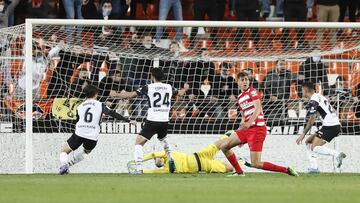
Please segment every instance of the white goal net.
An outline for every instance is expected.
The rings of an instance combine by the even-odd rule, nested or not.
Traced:
[[[232,129],[237,129],[241,120],[238,110],[236,99],[239,92],[236,81],[238,72],[247,71],[252,76],[252,85],[259,90],[262,96],[262,103],[269,134],[274,135],[295,135],[302,131],[306,118],[305,102],[302,98],[301,85],[304,81],[316,82],[317,90],[328,97],[339,115],[342,125],[342,135],[360,135],[360,109],[358,104],[360,77],[360,24],[316,23],[193,22],[157,21],[97,21],[31,20],[26,33],[24,25],[0,30],[0,74],[1,78],[0,115],[1,133],[26,133],[26,125],[30,125],[27,133],[66,134],[74,131],[76,106],[85,98],[81,90],[87,84],[92,84],[100,88],[99,100],[124,115],[141,122],[145,119],[148,106],[147,99],[141,97],[129,100],[119,100],[119,94],[123,91],[133,91],[150,82],[150,70],[154,67],[161,67],[165,74],[164,82],[168,83],[179,89],[186,89],[186,95],[173,98],[170,125],[168,130],[169,134],[220,134]],[[108,134],[125,134],[138,132],[141,126],[131,127],[125,123],[104,116],[101,126],[101,132]],[[175,41],[177,27],[181,28],[181,41]],[[27,46],[28,56],[33,56],[26,63],[24,55]],[[165,27],[163,33],[157,33],[157,26]],[[31,116],[26,117],[26,108],[31,107]],[[195,34],[190,28],[201,27]],[[31,41],[25,47],[25,40],[30,37]],[[31,78],[31,82],[26,82],[26,78]],[[30,92],[26,99],[26,90]]]

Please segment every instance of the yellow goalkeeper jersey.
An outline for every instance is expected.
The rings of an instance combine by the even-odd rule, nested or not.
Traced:
[[[198,172],[198,167],[195,156],[193,154],[189,154],[181,153],[173,150],[172,155],[173,159],[175,163],[176,169],[176,173],[194,173]],[[144,170],[144,173],[170,173],[169,170],[168,163],[168,159],[166,154],[165,151],[159,151],[161,152],[157,152],[146,154],[144,157],[143,161],[147,161],[156,158],[163,158],[164,160],[164,165],[165,166],[160,169],[150,170]]]

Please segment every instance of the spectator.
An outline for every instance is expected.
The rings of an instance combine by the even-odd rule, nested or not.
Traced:
[[[100,7],[99,8],[99,12],[103,14],[104,17],[104,3],[110,5],[111,3],[111,8],[110,13],[105,16],[107,16],[109,16],[109,19],[119,19],[121,15],[121,0],[100,0],[99,3]],[[105,6],[105,8],[110,8],[108,7],[110,6]]]
[[[200,89],[202,83],[210,77],[213,77],[215,74],[215,66],[213,62],[209,60],[209,51],[205,48],[201,50],[201,56],[200,60],[192,61],[187,63],[186,65],[186,69],[184,70],[184,74],[188,76],[187,80],[189,87],[189,94],[199,95],[201,94]],[[209,79],[210,81],[213,79]]]
[[[48,18],[49,10],[50,10],[49,1],[47,0],[27,0],[25,7],[26,5],[27,14],[26,18]]]
[[[266,99],[270,99],[272,101],[285,100],[289,99],[290,93],[290,88],[292,83],[298,82],[298,77],[297,75],[292,73],[285,68],[285,61],[283,60],[279,60],[278,59],[276,68],[265,76],[264,83],[265,97]]]
[[[201,21],[199,20],[204,20],[205,16],[206,15],[207,15],[210,21],[214,21],[218,20],[218,14],[219,12],[217,6],[217,0],[194,0],[194,20]],[[195,38],[197,34],[198,30],[198,27],[193,27],[191,32],[190,41],[190,47],[192,50],[195,46]],[[211,30],[210,38],[212,39],[214,44],[217,44],[216,37],[217,30],[213,27]]]
[[[159,11],[159,20],[166,20],[170,10],[172,9],[175,21],[176,20],[181,21],[183,20],[182,11],[181,0],[160,0]],[[175,38],[177,42],[180,42],[181,41],[182,33],[182,27],[177,27],[176,30],[176,36]],[[159,42],[163,34],[163,27],[157,27],[156,36],[156,41]]]
[[[315,56],[313,57],[307,58],[302,64],[300,67],[299,73],[299,77],[300,83],[305,82],[303,81],[308,80],[311,82],[315,84],[321,84],[323,91],[323,93],[326,97],[329,93],[329,87],[327,73],[327,68],[321,61],[321,57],[319,56]],[[301,92],[300,95],[301,97]]]
[[[81,8],[82,15],[84,19],[101,19],[101,15],[99,15],[97,8],[94,2],[94,0],[85,0],[83,1],[82,10]]]
[[[50,61],[53,57],[58,55],[63,46],[64,42],[62,41],[55,47],[51,49],[47,55],[45,53],[43,40],[39,38],[37,45],[33,46],[33,50],[32,73],[32,85],[33,97],[35,98],[39,98],[39,94],[40,84],[43,78],[43,76],[47,69],[49,65]],[[18,98],[24,98],[25,96],[26,84],[26,76],[25,78],[26,71],[24,66],[23,69],[22,74],[20,77],[18,81],[17,87],[15,89],[15,96]]]
[[[138,0],[121,0],[121,10],[120,19],[130,19],[134,20],[136,19],[137,3]],[[145,11],[146,13],[147,1],[148,0],[142,0],[143,8],[145,3]],[[130,9],[130,16],[126,15],[128,14],[129,7]]]
[[[65,10],[66,18],[69,19],[83,19],[81,11],[83,0],[62,0],[63,5]],[[81,41],[81,28],[77,27],[74,28],[73,26],[66,26],[66,39],[67,43],[71,43],[71,36],[74,29],[75,29],[76,33],[76,40],[74,41]]]
[[[214,98],[211,100],[217,101],[217,104],[222,108],[218,108],[216,113],[219,114],[224,112],[224,116],[226,116],[226,114],[228,107],[229,101],[235,98],[238,94],[238,88],[236,83],[234,79],[231,75],[230,72],[230,68],[231,68],[229,63],[223,62],[220,66],[220,75],[216,75],[210,78],[211,85],[210,96]]]
[[[235,0],[235,9],[238,22],[239,21],[258,21],[260,16],[260,12],[259,7],[260,9],[259,1],[257,0]],[[244,42],[247,40],[242,38],[245,30],[244,28],[239,28],[238,31],[237,35],[235,39],[237,41],[238,45],[237,49],[241,50],[244,45],[239,43]],[[258,31],[258,29],[253,29],[251,32],[251,36],[255,46],[257,45],[259,37],[257,37]]]
[[[356,15],[357,7],[360,1],[358,0],[339,0],[340,13],[339,16],[339,22],[344,22],[346,12],[348,9],[348,13],[350,22],[356,22]]]
[[[269,0],[261,0],[262,6],[263,16],[261,17],[265,18],[272,17],[274,16],[270,16],[270,7],[271,1]],[[276,5],[275,12],[277,17],[283,17],[284,15],[284,0],[276,0]]]
[[[333,100],[336,100],[336,97],[339,96],[339,100],[341,101],[345,101],[350,99],[351,97],[351,91],[349,88],[348,82],[341,76],[338,76],[336,79],[336,80],[335,84],[330,86],[330,92],[329,96],[333,96]]]
[[[340,12],[338,2],[338,0],[317,0],[317,18],[318,22],[337,22],[339,19]],[[325,31],[324,29],[319,29],[317,35],[316,47],[321,48],[321,43],[323,40],[323,35]],[[336,34],[333,29],[331,29],[330,36],[330,43],[333,44],[336,42]]]
[[[253,69],[249,68],[245,69],[244,72],[246,72],[249,77],[250,81],[250,86],[254,87],[255,89],[259,89],[259,82],[255,79]]]
[[[20,0],[0,0],[0,28],[3,28],[8,27],[13,25],[13,20],[12,20],[14,13],[15,7],[19,4]]]
[[[307,0],[285,0],[284,3],[284,21],[298,21],[303,22],[307,21],[308,9],[312,10],[312,5],[307,5]],[[296,48],[301,48],[305,46],[304,41],[304,33],[305,29],[298,29],[297,31],[297,35],[298,47]],[[292,41],[288,39],[289,37],[289,31],[290,30],[286,29],[282,32],[284,32],[282,39],[285,43],[287,41],[285,49],[289,49],[292,45]]]
[[[87,66],[85,64],[87,63],[84,63],[77,67],[77,76],[75,73],[70,82],[69,97],[72,98],[82,98],[80,99],[86,98],[86,97],[83,92],[83,90],[87,85],[92,84],[91,80],[92,74],[91,75],[88,73],[91,73],[91,70],[87,70]]]

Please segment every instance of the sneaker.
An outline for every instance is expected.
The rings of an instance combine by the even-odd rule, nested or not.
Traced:
[[[342,152],[340,152],[340,153],[336,158],[336,167],[339,168],[342,166],[342,162],[345,157],[346,159],[346,154]]]
[[[306,172],[308,174],[319,174],[320,172],[320,171],[317,167],[316,169],[314,168],[308,168]]]
[[[176,170],[175,164],[173,159],[171,159],[173,158],[169,159],[169,169],[170,173],[174,173]]]
[[[238,176],[243,177],[246,175],[243,173],[239,173],[235,172],[226,176],[229,177],[235,177]]]
[[[64,175],[69,173],[69,164],[64,164],[66,165],[61,166],[59,170],[59,175]]]
[[[292,167],[290,166],[286,169],[288,169],[288,175],[298,177],[299,175],[295,169]]]

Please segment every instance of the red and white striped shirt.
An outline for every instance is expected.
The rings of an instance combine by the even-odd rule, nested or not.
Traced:
[[[249,87],[248,90],[245,91],[241,93],[238,97],[238,102],[239,110],[242,111],[245,118],[245,122],[249,121],[250,117],[251,117],[255,110],[254,101],[260,99],[260,97],[257,90],[255,88],[251,87]],[[261,111],[258,116],[252,124],[251,127],[254,126],[265,126],[265,122],[263,113],[261,109]],[[261,104],[260,107],[260,108],[262,108]]]

